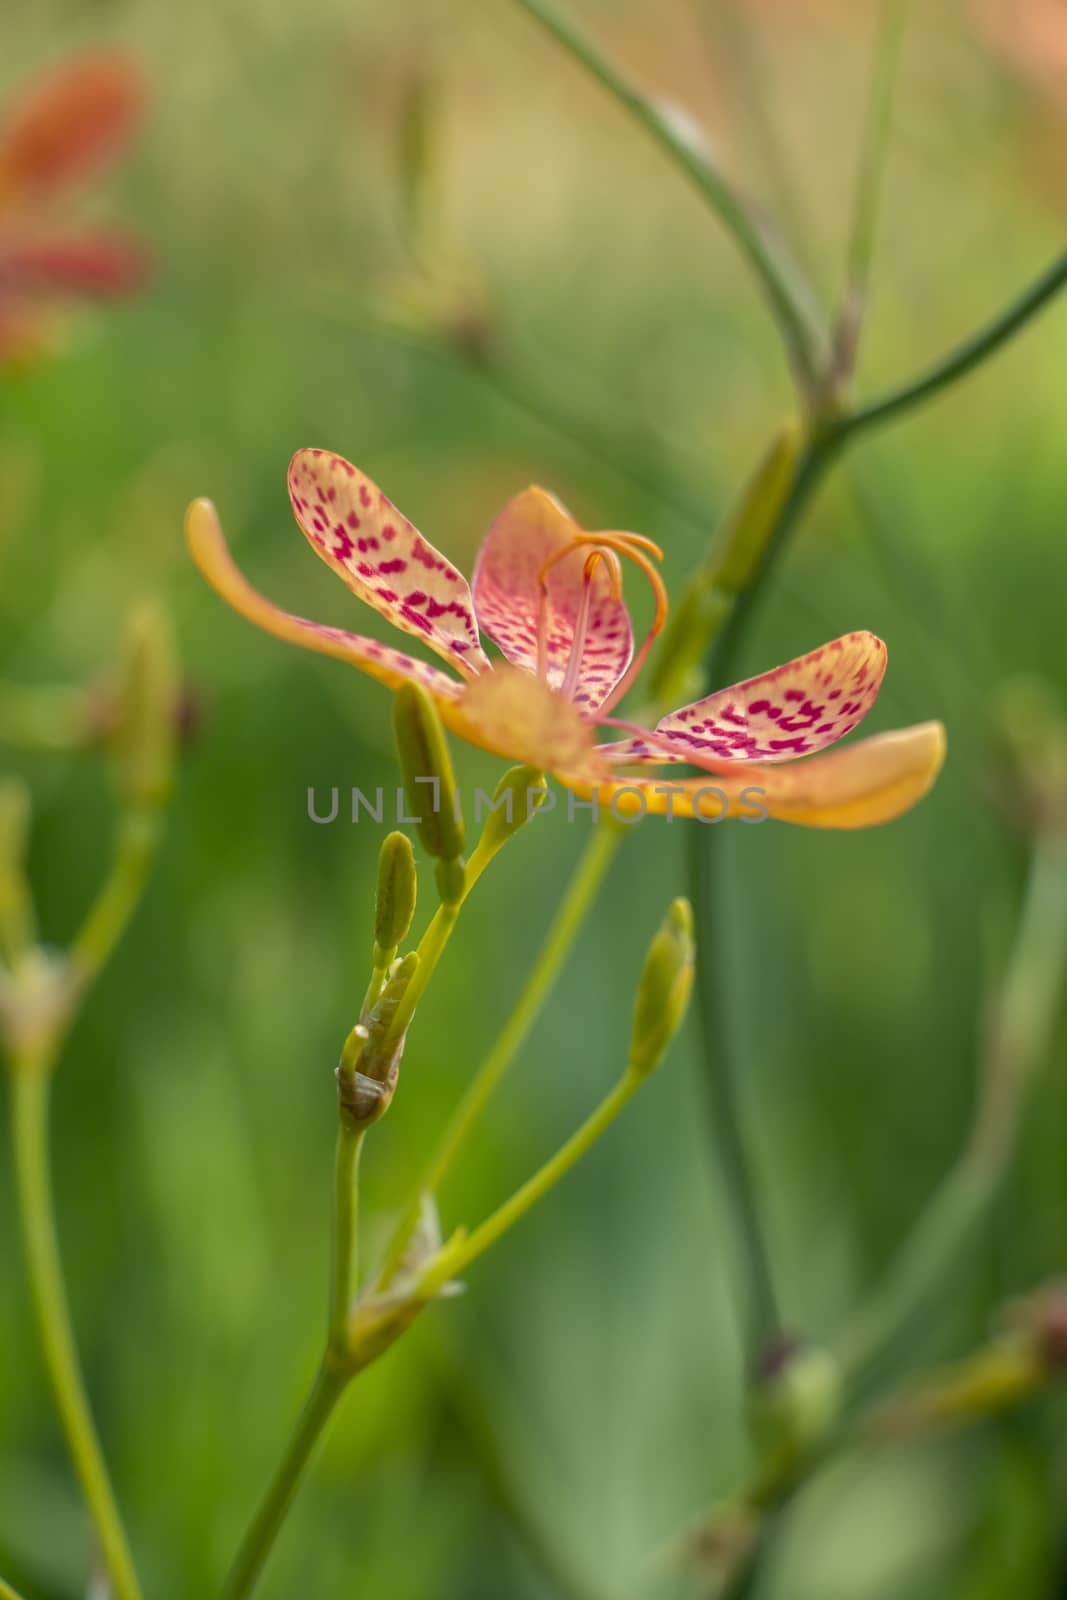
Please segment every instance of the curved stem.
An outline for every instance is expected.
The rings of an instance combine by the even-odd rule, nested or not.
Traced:
[[[141,1592],[86,1394],[76,1349],[61,1263],[51,1193],[48,1157],[48,1106],[51,1060],[33,1059],[15,1060],[11,1074],[13,1103],[12,1129],[20,1224],[44,1356],[71,1458],[95,1527],[116,1600],[140,1600]]]
[[[850,437],[858,433],[894,420],[959,381],[1001,348],[1067,285],[1067,256],[1065,252],[1023,294],[979,332],[964,342],[926,373],[887,395],[865,405],[844,420],[843,427]]]
[[[533,18],[623,106],[698,189],[728,231],[753,272],[771,308],[795,370],[806,388],[813,388],[818,366],[819,335],[806,282],[777,239],[761,224],[753,208],[713,164],[704,150],[660,107],[634,87],[619,70],[615,68],[551,0],[518,0],[518,4]]]
[[[349,1379],[347,1370],[324,1362],[319,1370],[284,1454],[237,1555],[221,1592],[221,1600],[245,1600],[254,1590],[300,1482]]]
[[[339,1123],[335,1163],[333,1255],[328,1336],[330,1348],[338,1354],[345,1353],[351,1304],[357,1283],[358,1259],[358,1173],[364,1130],[351,1127],[342,1116]]]
[[[379,1284],[382,1289],[393,1280],[418,1220],[422,1195],[434,1193],[446,1177],[466,1141],[483,1114],[490,1099],[524,1043],[554,985],[580,931],[624,835],[622,830],[605,822],[595,827],[539,954],[514,1007],[478,1073],[472,1079],[423,1172],[388,1249]]]

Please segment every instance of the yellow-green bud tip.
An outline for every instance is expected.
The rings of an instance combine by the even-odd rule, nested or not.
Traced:
[[[375,966],[388,967],[396,950],[408,933],[416,906],[417,876],[413,850],[409,840],[402,832],[394,831],[385,838],[379,853],[375,913]]]
[[[630,1052],[630,1070],[643,1077],[655,1071],[685,1017],[693,981],[695,952],[691,906],[685,898],[673,902],[649,949],[636,993]]]
[[[481,838],[481,847],[496,851],[516,832],[532,819],[535,812],[543,802],[542,797],[546,787],[543,771],[529,766],[516,766],[506,772],[496,787]]]

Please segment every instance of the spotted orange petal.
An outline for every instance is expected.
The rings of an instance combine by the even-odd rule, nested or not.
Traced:
[[[653,734],[601,746],[601,753],[613,762],[665,764],[685,763],[715,770],[735,762],[779,763],[824,750],[853,730],[872,708],[886,671],[887,653],[882,640],[864,630],[846,635],[772,670],[715,693],[660,720]]]
[[[375,484],[344,458],[319,449],[302,449],[293,456],[288,473],[289,494],[297,521],[316,552],[353,592],[400,629],[423,640],[468,678],[490,665],[481,647],[469,588],[461,573],[402,516]]]
[[[265,631],[283,640],[350,663],[393,690],[410,679],[421,683],[442,705],[459,698],[463,685],[435,667],[371,639],[295,616],[274,605],[250,585],[234,562],[227,545],[213,503],[202,498],[190,505],[186,518],[186,536],[193,557],[205,578],[234,610]]]
[[[26,96],[0,127],[0,200],[35,197],[79,179],[111,158],[127,141],[139,117],[143,96],[140,73],[130,59],[118,53],[87,56],[73,61],[32,85]]]
[[[474,601],[479,624],[515,667],[538,674],[538,631],[542,600],[541,574],[547,561],[584,532],[553,496],[534,486],[512,499],[495,518],[483,542],[473,579]],[[548,683],[555,689],[563,684],[572,653],[586,580],[590,586],[588,616],[581,659],[572,699],[593,711],[603,703],[627,669],[633,653],[632,625],[624,601],[613,597],[610,572],[601,561],[587,580],[583,577],[590,550],[580,548],[554,562],[543,574],[548,603],[545,640]]]
[[[892,821],[914,806],[931,788],[943,764],[946,746],[945,729],[936,721],[866,739],[788,766],[734,768],[731,772],[677,780],[631,777],[601,783],[586,780],[568,784],[587,799],[595,793],[602,807],[613,806],[620,818],[654,814],[681,819],[701,816],[710,823],[724,816],[759,822],[761,810],[771,818],[811,828],[853,830]]]

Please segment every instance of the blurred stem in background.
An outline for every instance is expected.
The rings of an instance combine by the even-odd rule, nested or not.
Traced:
[[[67,1035],[87,991],[112,954],[140,900],[160,839],[162,811],[171,789],[178,689],[176,665],[167,620],[152,606],[135,612],[128,628],[120,694],[121,716],[114,734],[119,811],[112,869],[65,957],[57,957],[36,945],[31,892],[24,871],[29,820],[28,803],[9,788],[0,798],[0,946],[5,969],[0,997],[0,1022],[6,1045],[13,1104],[12,1133],[20,1226],[45,1363],[70,1454],[96,1533],[115,1600],[140,1600],[141,1591],[89,1403],[77,1353],[58,1240],[48,1156],[50,1084]]]
[[[633,118],[660,146],[668,157],[693,183],[734,240],[768,302],[802,392],[810,391],[817,381],[825,342],[810,288],[774,230],[758,216],[755,208],[717,168],[698,132],[636,88],[550,0],[516,0],[520,7],[541,24],[556,41],[631,114]]]

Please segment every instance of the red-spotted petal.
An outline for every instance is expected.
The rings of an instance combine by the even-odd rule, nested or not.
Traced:
[[[513,665],[536,675],[538,669],[538,632],[542,600],[541,574],[548,560],[584,532],[563,507],[543,489],[532,487],[510,500],[492,523],[480,551],[473,580],[474,602],[479,623]],[[566,678],[584,605],[588,606],[581,660],[571,699],[593,711],[605,701],[628,667],[633,653],[632,627],[624,601],[613,598],[609,567],[601,560],[587,580],[585,570],[590,551],[586,546],[558,559],[543,575],[547,592],[546,641],[547,682],[558,689]]]
[[[736,762],[779,763],[824,750],[853,730],[872,708],[883,679],[887,660],[886,646],[873,634],[862,631],[846,635],[784,665],[709,696],[660,720],[653,733],[600,747],[602,756],[616,763],[690,764],[714,770]]]
[[[26,96],[0,128],[0,201],[37,196],[79,179],[111,158],[127,141],[139,117],[143,96],[140,74],[131,59],[117,53],[88,56],[74,60],[31,86]]]
[[[947,742],[942,724],[931,722],[853,742],[790,766],[736,767],[727,772],[686,779],[627,777],[602,782],[579,780],[568,785],[587,798],[595,794],[605,813],[609,807],[621,819],[661,814],[676,819],[697,817],[710,824],[731,816],[752,823],[770,818],[812,828],[854,830],[892,821],[914,806],[930,790],[943,764]]]
[[[234,610],[268,633],[295,645],[346,661],[394,690],[409,679],[424,685],[436,699],[446,704],[457,700],[464,686],[437,668],[369,638],[295,616],[275,606],[250,585],[231,558],[213,503],[203,499],[192,502],[186,517],[187,540],[194,559],[209,583]]]
[[[480,643],[469,587],[460,573],[402,516],[376,485],[344,458],[318,449],[302,449],[293,456],[288,473],[289,494],[298,524],[318,554],[354,593],[403,631],[418,637],[469,678],[490,665]]]

